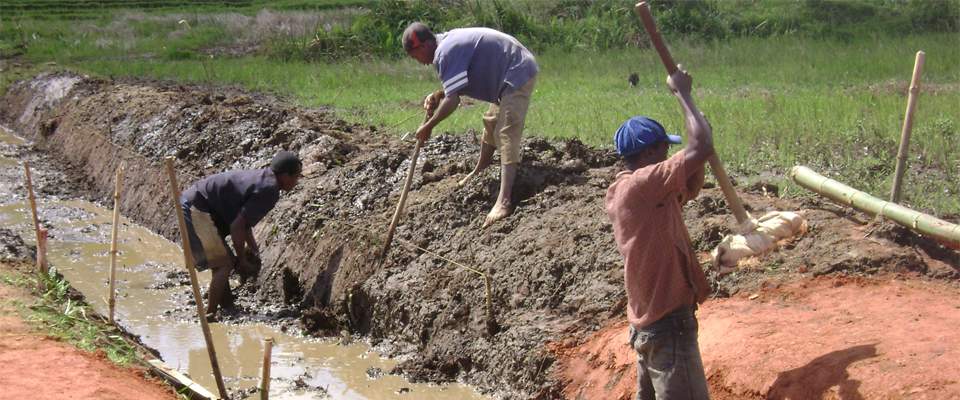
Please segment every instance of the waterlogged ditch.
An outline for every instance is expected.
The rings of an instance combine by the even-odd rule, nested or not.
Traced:
[[[276,310],[248,310],[255,314],[248,319],[259,322],[239,324],[210,324],[224,379],[234,398],[253,397],[260,378],[264,338],[274,337],[271,395],[275,399],[382,399],[405,398],[428,399],[483,399],[471,387],[458,384],[443,385],[413,384],[401,377],[387,374],[397,362],[382,358],[368,346],[359,343],[341,344],[334,341],[299,336],[296,323]],[[216,390],[202,334],[195,318],[195,310],[179,247],[145,228],[122,219],[119,243],[116,320],[123,328],[139,337],[145,345],[158,351],[168,365],[188,374],[207,389]],[[111,211],[89,202],[57,196],[64,188],[42,188],[53,183],[44,181],[45,163],[40,162],[34,171],[40,221],[50,232],[48,255],[51,263],[82,293],[97,312],[106,315]],[[0,225],[18,232],[28,243],[33,240],[30,212],[22,184],[23,172],[20,160],[26,151],[25,142],[0,127],[0,199]],[[209,271],[199,275],[204,288],[209,280]]]

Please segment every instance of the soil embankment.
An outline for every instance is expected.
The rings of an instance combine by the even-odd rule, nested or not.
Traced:
[[[490,228],[481,230],[482,219],[496,196],[498,177],[495,167],[461,189],[456,183],[474,162],[479,145],[468,136],[437,136],[424,147],[406,212],[391,253],[380,269],[375,260],[408,164],[411,144],[376,132],[376,128],[346,124],[325,110],[304,110],[272,98],[229,89],[186,86],[149,82],[115,82],[61,74],[47,75],[12,86],[1,102],[0,121],[35,140],[38,147],[60,158],[74,174],[90,181],[91,197],[105,199],[111,191],[114,170],[122,159],[128,162],[122,213],[174,240],[176,231],[161,165],[163,156],[176,156],[182,184],[225,169],[263,167],[278,149],[297,150],[305,160],[306,177],[255,230],[266,265],[247,296],[262,304],[284,303],[298,310],[307,329],[321,333],[347,331],[366,337],[389,353],[411,356],[398,369],[420,379],[441,380],[461,379],[509,398],[554,398],[575,385],[564,374],[568,355],[593,333],[620,320],[624,313],[622,266],[601,201],[617,167],[610,151],[592,150],[574,141],[557,143],[528,138],[514,200],[520,204],[515,214]],[[879,225],[864,229],[865,217],[818,201],[796,202],[777,198],[775,187],[760,185],[745,190],[745,202],[755,210],[801,210],[811,223],[811,232],[769,257],[754,262],[743,271],[721,278],[711,275],[717,297],[751,292],[821,275],[896,273],[955,281],[958,275],[958,255],[897,228]],[[696,247],[706,252],[720,240],[731,220],[718,190],[710,188],[684,211]],[[475,273],[403,245],[409,242],[485,272],[492,277],[493,328],[486,318],[484,282]],[[728,381],[714,376],[710,382],[721,391]],[[703,331],[705,359],[710,357]],[[740,371],[729,367],[724,371],[732,376]]]

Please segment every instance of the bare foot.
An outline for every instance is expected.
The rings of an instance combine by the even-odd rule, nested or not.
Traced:
[[[206,315],[206,319],[208,323],[220,322],[219,321],[219,314],[216,312],[207,312]]]
[[[511,206],[506,206],[498,202],[493,208],[487,216],[484,223],[483,228],[485,228],[493,224],[493,223],[509,216],[513,211]]]

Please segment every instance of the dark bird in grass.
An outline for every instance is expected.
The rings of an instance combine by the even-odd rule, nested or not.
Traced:
[[[638,74],[634,72],[630,74],[628,78],[628,82],[630,83],[631,87],[636,87],[639,81],[639,77]]]

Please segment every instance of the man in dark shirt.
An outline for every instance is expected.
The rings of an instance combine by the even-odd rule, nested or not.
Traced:
[[[241,170],[229,171],[206,177],[195,183],[183,193],[180,200],[183,208],[192,252],[197,269],[201,271],[210,268],[213,274],[208,293],[207,318],[215,320],[218,309],[224,302],[224,294],[229,292],[229,275],[235,269],[245,278],[256,275],[258,267],[254,266],[251,258],[259,259],[259,250],[251,229],[278,203],[280,191],[290,191],[296,186],[301,175],[302,163],[294,152],[281,151],[273,159],[270,167],[256,170]],[[226,236],[231,237],[236,256],[232,254],[226,243]]]

